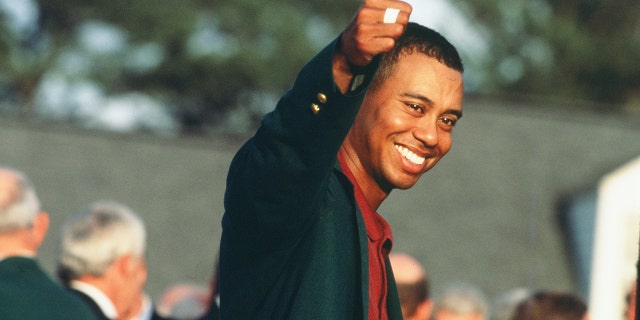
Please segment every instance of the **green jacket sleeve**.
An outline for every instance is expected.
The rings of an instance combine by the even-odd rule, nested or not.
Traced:
[[[375,68],[370,68],[360,89],[343,95],[336,86],[333,79],[332,62],[338,38],[305,65],[300,72],[293,86],[279,101],[274,111],[265,116],[256,134],[239,151],[232,162],[227,179],[227,188],[225,196],[225,217],[223,221],[224,228],[232,230],[236,236],[254,237],[264,240],[290,239],[299,236],[314,219],[325,190],[326,179],[335,165],[337,153],[357,113]]]

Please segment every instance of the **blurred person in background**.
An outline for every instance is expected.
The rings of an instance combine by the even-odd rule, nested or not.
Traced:
[[[528,298],[530,294],[530,290],[526,288],[515,288],[505,292],[498,297],[491,308],[491,320],[511,320],[513,312],[520,302]]]
[[[639,320],[636,318],[637,304],[637,281],[634,281],[634,282],[629,290],[627,295],[626,297],[625,320]]]
[[[162,319],[153,309],[152,303],[144,291],[144,286],[147,279],[147,269],[145,260],[146,232],[142,219],[127,206],[113,201],[98,201],[90,205],[68,219],[62,228],[60,250],[58,261],[58,276],[65,285],[88,305],[100,319],[117,319],[121,320],[138,319]]]
[[[208,309],[211,296],[210,288],[208,286],[189,283],[178,283],[167,288],[163,293],[158,303],[157,310],[162,316],[184,320],[189,320],[198,319],[204,315]]]
[[[587,306],[583,299],[573,294],[566,292],[539,290],[533,293],[529,298],[524,300],[517,306],[511,319],[512,320],[588,320]]]
[[[217,257],[215,263],[214,271],[209,282],[208,307],[207,305],[206,311],[202,317],[200,317],[200,320],[217,320],[221,318],[220,311],[220,301],[218,281],[219,277],[219,268],[220,266],[219,261],[219,257]]]
[[[37,251],[44,240],[49,226],[49,217],[47,213],[42,211],[35,189],[25,174],[17,170],[6,167],[0,167],[0,318],[4,320],[38,320],[42,319],[65,320],[97,319],[85,305],[47,275],[36,260]]]
[[[430,291],[428,278],[424,268],[414,257],[404,253],[391,253],[389,257],[396,283],[400,300],[403,317],[404,320],[429,320],[432,311],[433,305],[430,295]]]
[[[488,319],[489,309],[487,301],[483,293],[476,287],[467,283],[456,283],[446,287],[442,294],[436,301],[433,316],[433,320],[484,320]]]

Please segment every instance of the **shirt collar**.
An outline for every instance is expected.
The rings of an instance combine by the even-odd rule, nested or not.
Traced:
[[[350,169],[343,158],[342,154],[338,153],[338,162],[342,171],[352,184],[354,188],[354,194],[357,203],[360,208],[364,220],[368,238],[372,241],[378,241],[390,247],[393,239],[391,228],[385,219],[370,207],[363,192]]]
[[[147,294],[144,294],[143,299],[142,306],[140,312],[131,319],[132,320],[148,320],[153,319],[154,307],[154,306],[150,298]]]
[[[105,316],[111,319],[117,319],[118,317],[117,311],[112,301],[100,290],[94,286],[85,282],[75,280],[71,280],[70,287],[85,294],[91,298],[99,307]]]

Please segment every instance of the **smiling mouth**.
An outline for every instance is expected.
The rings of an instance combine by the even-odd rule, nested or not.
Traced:
[[[394,145],[397,150],[401,153],[404,158],[408,160],[412,163],[416,165],[422,165],[425,161],[425,157],[423,157],[419,156],[411,151],[405,147],[398,145]]]

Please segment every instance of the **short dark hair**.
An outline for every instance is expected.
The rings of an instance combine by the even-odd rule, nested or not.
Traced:
[[[523,301],[519,304],[514,312],[512,320],[540,320],[551,319],[574,320],[581,320],[587,312],[587,304],[579,297],[569,293],[545,291],[539,291],[529,298]]]
[[[399,298],[405,311],[407,315],[413,315],[416,311],[419,305],[424,301],[430,299],[429,283],[427,279],[423,277],[414,282],[410,283],[403,283],[397,282],[397,289],[399,296]]]
[[[419,52],[436,59],[448,67],[463,73],[464,69],[461,58],[457,50],[448,40],[435,30],[429,28],[413,22],[410,22],[407,26],[405,31],[401,37],[397,39],[396,44],[392,50],[382,54],[380,57],[380,64],[371,86],[374,89],[391,76],[394,67],[401,55],[415,52]]]

